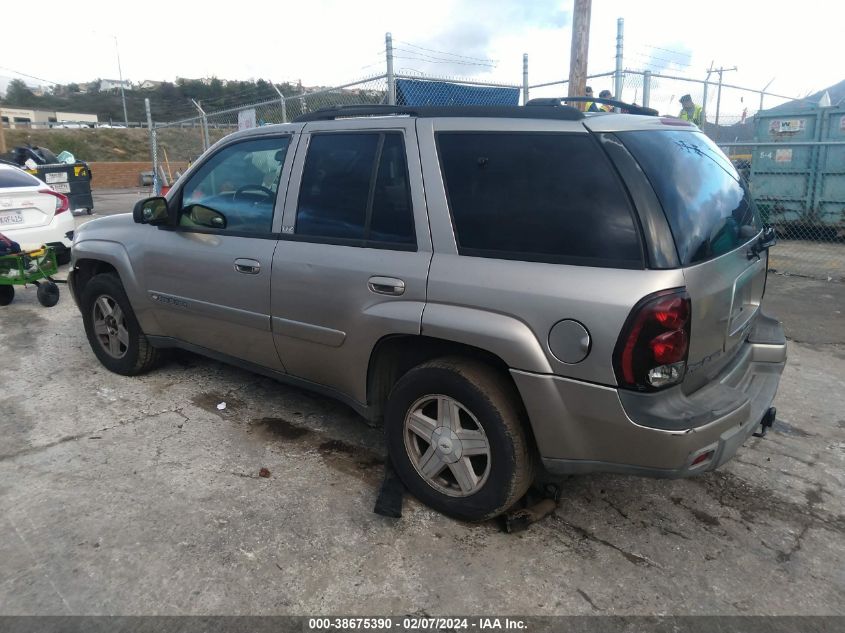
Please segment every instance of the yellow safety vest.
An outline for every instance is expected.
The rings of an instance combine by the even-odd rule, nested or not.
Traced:
[[[682,109],[680,113],[679,118],[691,122],[700,127],[703,122],[703,110],[701,105],[695,105],[691,117],[686,109]]]

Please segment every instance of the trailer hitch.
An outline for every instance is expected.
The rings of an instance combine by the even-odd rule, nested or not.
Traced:
[[[770,407],[764,415],[760,423],[761,427],[761,431],[752,433],[754,437],[765,437],[768,429],[772,427],[776,418],[776,414],[777,412],[775,407]]]

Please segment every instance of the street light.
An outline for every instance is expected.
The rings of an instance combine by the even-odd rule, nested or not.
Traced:
[[[129,127],[127,110],[125,97],[124,84],[121,66],[119,53],[118,40],[116,35],[113,35],[114,39],[118,66],[121,96],[124,115],[124,121],[127,128]]]

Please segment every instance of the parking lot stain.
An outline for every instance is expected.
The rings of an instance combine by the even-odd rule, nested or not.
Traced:
[[[815,437],[817,434],[810,433],[780,420],[776,420],[771,430],[786,435],[805,438]]]
[[[258,419],[252,420],[252,424],[261,425],[268,433],[290,440],[295,440],[309,434],[310,430],[304,427],[295,425],[285,419],[276,417],[264,417]]]
[[[382,474],[378,468],[384,465],[384,459],[371,450],[365,448],[352,446],[340,440],[332,439],[322,442],[318,447],[318,451],[327,465],[333,469],[367,479],[377,480]]]

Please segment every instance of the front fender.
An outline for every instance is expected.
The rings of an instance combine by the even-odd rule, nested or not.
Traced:
[[[134,267],[129,253],[123,244],[115,241],[99,239],[83,239],[76,240],[73,246],[73,259],[72,268],[76,269],[84,266],[85,261],[103,262],[113,267],[119,276],[127,296],[143,331],[148,334],[159,334],[161,330],[153,311],[153,307],[148,299]],[[77,287],[75,291],[81,294],[82,288]],[[74,274],[75,282],[79,278]]]

